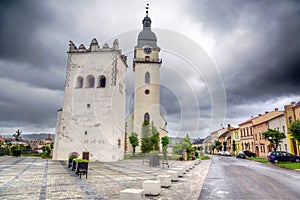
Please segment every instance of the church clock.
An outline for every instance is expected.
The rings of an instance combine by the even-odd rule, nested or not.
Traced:
[[[144,48],[144,53],[146,54],[150,54],[152,51],[152,49],[150,48]]]

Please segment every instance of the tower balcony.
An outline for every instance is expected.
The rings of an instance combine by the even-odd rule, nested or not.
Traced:
[[[161,64],[162,63],[162,59],[152,59],[147,57],[145,58],[134,58],[133,61],[135,63],[154,63]]]

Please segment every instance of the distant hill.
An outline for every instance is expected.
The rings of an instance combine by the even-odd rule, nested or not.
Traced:
[[[39,134],[21,134],[21,137],[22,139],[30,141],[37,140],[47,139],[48,137],[48,133],[41,133]],[[3,138],[14,138],[13,135],[2,135]],[[50,138],[54,141],[55,135],[56,134],[50,134]]]

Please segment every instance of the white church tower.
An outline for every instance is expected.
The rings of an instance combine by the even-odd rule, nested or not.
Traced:
[[[134,87],[134,108],[126,120],[126,132],[127,138],[126,151],[132,152],[132,148],[129,142],[129,137],[133,131],[139,134],[139,145],[136,149],[137,152],[140,152],[141,139],[141,128],[144,121],[147,120],[151,123],[153,121],[156,127],[160,134],[160,137],[167,136],[166,125],[166,121],[161,114],[160,109],[160,69],[162,61],[159,57],[160,48],[157,45],[157,39],[155,34],[151,30],[151,20],[148,14],[148,7],[146,7],[146,15],[142,22],[143,26],[143,30],[139,33],[138,38],[137,44],[134,51],[133,70],[135,72]]]
[[[88,49],[82,44],[77,48],[71,40],[68,54],[68,58],[63,107],[58,113],[56,132],[53,156],[53,160],[67,160],[69,152],[76,151],[81,154],[85,151],[89,153],[90,160],[96,160],[110,162],[121,160],[124,156],[125,132],[124,127],[125,123],[126,107],[126,69],[127,71],[126,57],[122,55],[119,47],[118,40],[114,40],[112,48],[105,43],[101,49],[96,39],[93,39]]]

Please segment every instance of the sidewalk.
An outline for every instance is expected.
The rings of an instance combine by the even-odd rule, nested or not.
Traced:
[[[158,174],[163,174],[166,169],[148,167],[143,165],[141,160],[127,160],[111,163],[107,163],[93,162],[89,163],[89,167],[88,180],[83,175],[81,180],[74,172],[67,168],[66,162],[60,161],[45,160],[40,158],[32,157],[20,157],[0,156],[0,199],[39,199],[119,199],[120,191],[127,188],[141,189],[143,180],[154,180]],[[178,182],[172,182],[171,188],[162,188],[160,195],[156,197],[146,195],[146,199],[198,199],[200,194],[201,189],[209,169],[211,161],[207,160],[195,166],[195,168],[186,173]],[[177,161],[170,161],[170,169],[176,166],[186,164],[189,162]]]

